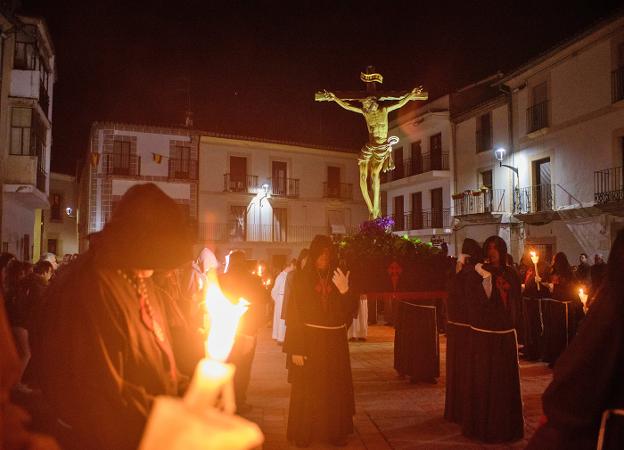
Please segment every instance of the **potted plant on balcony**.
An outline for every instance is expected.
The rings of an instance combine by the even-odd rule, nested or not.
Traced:
[[[477,197],[477,196],[481,196],[482,195],[482,191],[480,190],[473,190],[475,191],[471,191],[471,195]]]
[[[458,192],[460,193],[453,193],[452,195],[452,199],[454,200],[458,200],[463,198],[464,197],[464,193],[462,192]]]

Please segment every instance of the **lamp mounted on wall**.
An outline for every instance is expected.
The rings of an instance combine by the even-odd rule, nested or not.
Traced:
[[[500,147],[495,150],[495,156],[496,158],[499,162],[499,166],[501,167],[505,167],[511,170],[519,177],[519,172],[518,168],[504,164],[502,164],[502,162],[504,158],[506,153],[506,149],[502,147]]]

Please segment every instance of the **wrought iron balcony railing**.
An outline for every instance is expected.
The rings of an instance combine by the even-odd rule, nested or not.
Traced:
[[[596,171],[594,173],[594,200],[596,204],[604,204],[612,202],[624,201],[624,173],[622,167],[615,167]]]
[[[532,214],[549,211],[553,211],[555,208],[555,185],[551,184],[540,184],[516,189],[514,195],[514,214]]]
[[[543,101],[543,102],[536,104],[532,106],[527,109],[527,133],[531,133],[542,129],[548,127],[549,123],[548,116],[548,101]]]
[[[624,66],[612,72],[611,76],[612,90],[612,102],[614,103],[621,100],[624,100]]]
[[[140,168],[141,162],[140,157],[134,154],[123,154],[107,153],[105,156],[104,163],[105,173],[109,176],[113,175],[126,176],[140,176]]]
[[[299,179],[287,178],[271,178],[271,195],[276,196],[282,196],[286,197],[295,198],[299,197]]]
[[[178,159],[172,158],[168,160],[168,178],[173,179],[194,180],[198,180],[198,161],[189,159]]]
[[[226,173],[224,176],[224,192],[256,193],[258,188],[258,175],[242,175]]]
[[[353,199],[353,185],[349,183],[333,183],[323,182],[323,194],[324,198],[337,199],[345,200],[349,200]]]
[[[406,159],[401,162],[395,160],[395,169],[391,171],[382,174],[382,182],[388,182],[436,170],[449,170],[449,157],[448,153],[426,153],[419,157]]]
[[[252,224],[243,224],[233,222],[229,223],[200,223],[198,234],[200,241],[207,242],[273,242],[310,243],[316,234],[331,234],[330,228],[326,226],[294,225],[283,226],[276,224],[268,224],[264,225]],[[351,234],[357,231],[351,227],[346,227],[347,234]]]
[[[505,212],[505,206],[504,202],[505,196],[505,189],[490,189],[488,190],[483,190],[467,191],[456,196],[453,195],[454,217],[477,214],[498,213]]]
[[[431,209],[429,210],[418,210],[398,215],[393,215],[394,222],[395,222],[393,230],[396,231],[403,231],[427,229],[438,228],[450,228],[450,209]]]

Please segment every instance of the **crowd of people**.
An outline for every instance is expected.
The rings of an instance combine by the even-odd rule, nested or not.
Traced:
[[[4,253],[1,257],[0,340],[13,350],[0,355],[0,405],[5,412],[0,419],[0,440],[6,449],[58,449],[54,440],[27,431],[25,413],[10,403],[27,397],[33,418],[66,449],[137,449],[155,396],[182,396],[198,362],[203,357],[206,334],[203,303],[206,287],[217,282],[230,302],[244,297],[250,304],[242,319],[228,360],[236,367],[234,386],[238,413],[248,412],[247,394],[259,330],[272,322],[272,336],[285,353],[291,392],[287,430],[288,440],[302,448],[318,440],[342,447],[352,432],[355,407],[348,341],[367,337],[366,298],[349,285],[350,271],[339,261],[335,245],[328,236],[319,236],[296,258],[274,272],[263,262],[251,264],[242,250],[230,251],[222,268],[214,254],[206,248],[193,260],[191,228],[173,200],[151,183],[130,188],[102,231],[91,236],[89,250],[77,258],[66,255],[60,265],[53,254],[45,255],[33,266]],[[554,364],[554,379],[544,396],[544,422],[531,441],[532,448],[588,448],[596,439],[602,410],[624,405],[624,391],[618,381],[624,373],[623,278],[618,273],[624,258],[624,232],[619,234],[606,264],[598,254],[591,266],[583,253],[574,268],[563,253],[557,253],[549,263],[524,258],[515,266],[503,239],[494,235],[481,244],[466,238],[450,276],[447,315],[447,391],[445,418],[460,424],[465,435],[486,442],[515,441],[523,436],[524,428],[518,361],[527,340],[526,301],[547,298],[575,305],[573,319],[580,323],[577,335]],[[578,296],[579,285],[590,294],[584,306]]]
[[[518,358],[540,359],[528,351],[534,324],[530,321],[531,305],[537,304],[537,333],[544,337],[550,325],[563,331],[563,346],[554,353],[548,349],[541,356],[554,370],[554,380],[544,395],[544,413],[543,424],[531,439],[530,449],[596,448],[601,415],[604,410],[624,405],[624,395],[617,381],[623,373],[624,359],[622,352],[622,306],[621,277],[617,275],[624,252],[624,233],[620,232],[613,246],[608,265],[599,254],[594,257],[594,265],[590,265],[586,254],[580,254],[578,266],[572,268],[565,253],[556,253],[550,261],[541,260],[528,250],[518,265],[514,264],[503,240],[496,236],[489,237],[482,246],[472,239],[465,239],[449,284],[447,338],[447,369],[445,415],[448,420],[461,424],[465,436],[488,442],[508,442],[523,438],[524,427]],[[563,306],[555,322],[546,322],[548,308],[554,301]]]
[[[1,359],[3,369],[0,424],[2,449],[58,449],[56,441],[25,432],[19,440],[13,432],[6,433],[8,424],[20,423],[21,430],[27,430],[27,414],[17,407],[9,410],[11,417],[3,415],[12,401],[20,403],[23,398],[40,430],[54,436],[63,449],[124,450],[137,449],[154,399],[158,395],[182,396],[204,351],[206,335],[203,301],[206,287],[216,281],[230,302],[245,298],[250,303],[240,322],[228,362],[235,366],[234,387],[238,414],[250,409],[246,397],[259,329],[268,325],[274,314],[275,338],[287,353],[293,391],[288,435],[299,444],[308,444],[314,435],[341,445],[352,430],[353,398],[347,336],[357,305],[349,289],[349,274],[337,269],[332,239],[318,235],[309,251],[305,250],[271,281],[271,271],[263,262],[253,267],[243,251],[231,251],[222,268],[211,250],[203,249],[196,261],[192,257],[193,239],[191,228],[175,203],[153,183],[132,187],[123,197],[103,230],[90,236],[89,249],[77,258],[66,256],[59,265],[51,253],[32,266],[4,253],[0,259],[2,269],[0,335],[17,350]],[[325,391],[340,376],[339,390]],[[12,366],[12,377],[4,377],[4,367]],[[326,351],[337,351],[339,357],[328,355]],[[308,302],[318,303],[316,308],[309,309]]]

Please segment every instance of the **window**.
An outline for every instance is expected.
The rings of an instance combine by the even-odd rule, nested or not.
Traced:
[[[172,178],[187,179],[192,178],[190,155],[191,150],[190,147],[184,146],[175,146],[172,150],[171,156],[169,162],[169,177]]]
[[[400,231],[405,230],[404,203],[404,197],[402,195],[394,197],[393,212],[393,216],[395,223],[395,230]]]
[[[443,192],[442,188],[439,188],[431,190],[431,228],[443,228]]]
[[[231,238],[235,240],[246,240],[247,236],[247,208],[244,206],[230,206],[230,229],[229,233]]]
[[[534,212],[547,210],[551,210],[553,206],[553,200],[551,182],[551,171],[550,158],[544,158],[533,163],[534,167],[535,185],[532,193],[534,205]]]
[[[273,195],[287,195],[287,163],[282,161],[272,161],[272,191]]]
[[[52,221],[62,221],[62,198],[61,194],[57,193],[52,193],[50,197],[51,211],[50,217]]]
[[[429,170],[443,170],[442,163],[442,144],[441,133],[439,133],[430,137],[430,166]]]
[[[416,141],[411,144],[411,174],[418,174],[422,173],[422,154],[421,141]]]
[[[326,197],[331,198],[341,198],[340,186],[341,176],[341,171],[340,167],[328,166],[327,169],[327,180]]]
[[[411,228],[415,230],[423,229],[423,219],[422,196],[422,192],[412,193],[412,226]]]
[[[130,175],[130,162],[131,146],[131,142],[127,141],[115,140],[113,145],[112,166],[112,170],[114,174],[126,175]]]
[[[58,240],[56,239],[48,239],[47,244],[47,252],[49,253],[58,254]]]
[[[13,107],[11,114],[11,135],[10,154],[15,155],[31,155],[31,140],[32,109],[27,108]]]
[[[478,117],[476,123],[476,152],[482,152],[487,151],[492,149],[492,117],[490,112],[489,112]]]
[[[287,208],[273,208],[273,221],[272,240],[275,242],[287,242]]]
[[[491,190],[493,186],[493,171],[491,170],[487,170],[482,172],[481,173],[481,186],[487,187],[487,188]]]
[[[35,42],[24,42],[18,40],[15,44],[14,68],[20,70],[36,70],[37,66],[38,58],[36,44]]]
[[[394,156],[393,154],[393,158],[395,165],[395,169],[393,179],[399,179],[405,176],[404,164],[403,147],[398,147],[393,150]]]
[[[615,55],[616,61],[616,66],[611,75],[612,87],[612,102],[617,102],[624,99],[624,42],[620,42],[617,47],[617,54]]]
[[[247,158],[245,157],[230,156],[230,166],[229,183],[228,190],[235,192],[242,192],[247,190],[252,186],[248,186],[247,177]]]
[[[532,106],[527,111],[527,124],[529,133],[542,129],[548,126],[548,111],[547,88],[547,83],[543,82],[533,87],[532,92]]]

